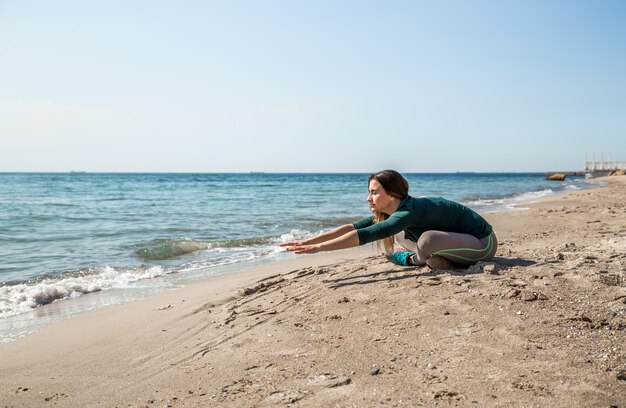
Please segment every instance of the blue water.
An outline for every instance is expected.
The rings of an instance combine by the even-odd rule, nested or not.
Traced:
[[[256,263],[285,259],[294,255],[280,250],[278,243],[310,236],[326,229],[367,216],[367,174],[102,174],[74,173],[64,174],[0,173],[0,319],[25,313],[55,301],[111,290],[157,289]],[[549,182],[540,174],[490,174],[456,173],[452,174],[405,174],[411,186],[410,194],[443,196],[466,204],[482,212],[507,210],[513,204],[545,195],[587,186],[583,179]]]

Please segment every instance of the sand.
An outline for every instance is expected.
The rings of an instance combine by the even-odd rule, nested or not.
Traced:
[[[626,177],[610,177],[607,186],[560,195],[526,206],[528,210],[486,215],[498,234],[500,246],[495,260],[469,269],[437,270],[391,265],[370,246],[327,254],[302,256],[296,260],[200,282],[137,302],[81,315],[52,325],[17,341],[0,345],[0,407],[92,406],[113,407],[260,407],[487,406],[518,407],[626,406]]]

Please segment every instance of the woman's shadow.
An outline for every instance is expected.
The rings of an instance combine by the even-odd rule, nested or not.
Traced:
[[[419,267],[408,267],[400,269],[378,272],[362,275],[331,279],[324,280],[325,283],[330,283],[329,288],[334,289],[355,285],[365,285],[386,282],[391,282],[422,277],[431,277],[443,275],[462,276],[484,274],[482,268],[478,267],[469,267],[462,265],[454,265],[458,268],[450,269],[432,269],[427,266]],[[519,258],[511,258],[495,257],[487,263],[496,265],[498,271],[495,275],[508,268],[517,266],[526,267],[536,264],[536,261]]]

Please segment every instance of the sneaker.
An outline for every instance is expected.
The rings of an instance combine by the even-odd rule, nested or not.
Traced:
[[[400,252],[395,252],[392,254],[387,256],[387,259],[393,263],[397,265],[404,266],[410,266],[412,265],[411,260],[410,258],[414,255],[416,255],[412,252],[408,251],[404,251]]]

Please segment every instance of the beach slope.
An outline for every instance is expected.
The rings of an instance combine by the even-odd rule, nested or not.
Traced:
[[[201,282],[144,300],[79,316],[53,325],[11,343],[0,345],[0,407],[49,406],[80,407],[300,406],[305,407],[334,406],[626,406],[626,177],[611,177],[603,187],[556,196],[526,206],[528,210],[486,215],[499,236],[500,247],[495,261],[469,268],[446,271],[393,266],[371,247],[315,256],[302,256],[297,260]]]

